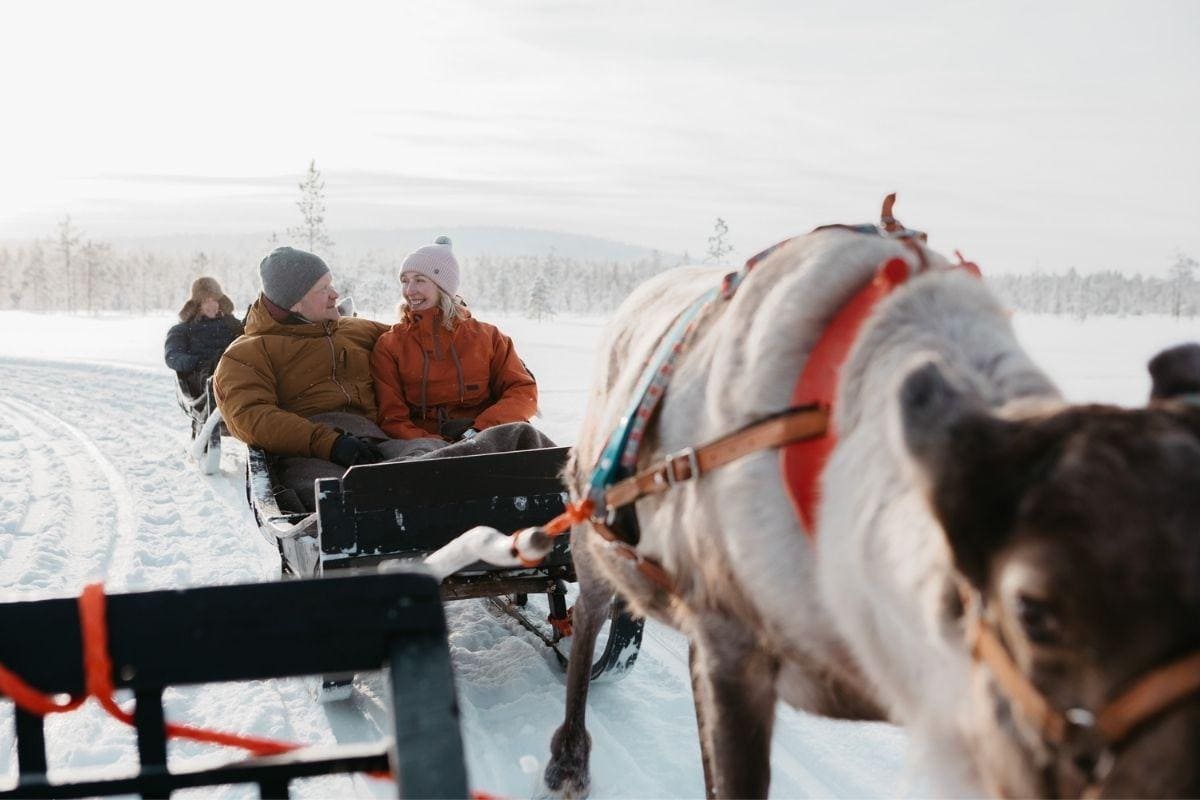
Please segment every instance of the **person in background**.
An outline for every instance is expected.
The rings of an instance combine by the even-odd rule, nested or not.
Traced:
[[[225,348],[243,333],[243,325],[233,314],[233,303],[223,292],[218,281],[210,277],[200,277],[193,282],[189,298],[179,313],[180,322],[169,329],[164,346],[165,363],[176,372],[192,399],[205,397],[205,386]]]
[[[552,442],[527,422],[537,411],[538,393],[535,379],[518,356],[512,340],[493,325],[475,319],[457,294],[461,273],[449,239],[443,236],[407,255],[398,273],[403,300],[398,309],[400,320],[378,339],[371,355],[371,368],[379,404],[378,424],[389,436],[399,439],[426,439],[432,437],[446,442],[475,441],[482,453],[553,446]]]

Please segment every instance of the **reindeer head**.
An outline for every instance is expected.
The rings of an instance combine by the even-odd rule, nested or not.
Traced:
[[[1200,796],[1200,680],[1200,497],[1200,405],[1170,399],[1177,390],[1200,386],[1200,346],[1165,352],[1154,360],[1155,402],[1145,410],[1083,405],[1023,418],[1004,418],[988,411],[935,360],[912,369],[900,386],[899,415],[903,441],[947,540],[962,589],[965,639],[974,652],[969,731],[970,748],[987,790],[1008,796],[1079,796],[1089,789],[1103,796]],[[1147,677],[1174,665],[1175,694],[1140,714],[1119,719],[1133,694],[1146,695]]]

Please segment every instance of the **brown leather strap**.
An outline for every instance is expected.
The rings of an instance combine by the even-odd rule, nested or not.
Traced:
[[[690,480],[756,451],[778,447],[791,442],[823,435],[828,428],[829,413],[827,408],[815,405],[792,409],[757,423],[696,449],[686,448],[668,456],[635,475],[613,485],[605,492],[605,502],[609,509],[621,507],[648,495],[664,492],[679,482]]]
[[[1166,709],[1185,697],[1200,690],[1200,652],[1196,652],[1155,670],[1140,678],[1136,684],[1106,706],[1097,717],[1096,726],[1109,743],[1120,741],[1135,727]]]
[[[677,593],[673,579],[665,569],[656,561],[643,555],[633,546],[621,539],[603,522],[593,519],[592,526],[609,544],[610,548],[621,557],[634,562],[637,570],[652,583],[673,596]]]
[[[1018,706],[1025,717],[1036,725],[1045,740],[1056,745],[1062,743],[1067,725],[1065,718],[1055,709],[1051,707],[1045,698],[1029,681],[1012,660],[1006,649],[988,625],[976,617],[972,619],[970,632],[972,655],[976,661],[986,663],[1007,697]]]
[[[1195,652],[1145,674],[1129,689],[1102,709],[1091,725],[1107,745],[1117,745],[1135,728],[1188,696],[1200,691],[1200,652]],[[972,654],[976,661],[985,662],[1005,693],[1039,729],[1046,742],[1056,745],[1062,744],[1070,727],[1081,723],[1068,721],[1068,715],[1050,706],[1046,699],[1017,667],[1007,650],[989,626],[976,618],[972,621],[970,634]]]

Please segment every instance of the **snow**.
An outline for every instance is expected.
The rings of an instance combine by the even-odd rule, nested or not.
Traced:
[[[75,596],[86,582],[103,579],[112,592],[273,580],[279,575],[276,554],[258,532],[244,501],[244,455],[228,446],[220,473],[205,478],[188,459],[188,422],[175,404],[172,374],[162,365],[161,344],[173,317],[70,316],[1,312],[0,334],[0,601]],[[549,650],[482,601],[460,601],[446,605],[471,787],[511,798],[534,794],[563,707],[563,676]],[[622,680],[598,683],[588,699],[591,737],[594,797],[698,797],[704,794],[683,638],[651,622],[637,664]],[[375,740],[388,728],[385,680],[374,674],[359,676],[350,703],[322,706],[316,702],[316,678],[171,688],[164,696],[168,718],[228,731],[325,744]],[[1073,400],[1139,405],[1149,390],[1144,364],[1160,348],[1199,337],[1196,323],[1159,317],[1074,319],[1017,315],[1014,321],[1024,343]],[[889,725],[826,720],[781,707],[773,743],[773,796],[873,797],[923,793],[920,781],[906,770],[904,733]],[[514,338],[541,386],[542,414],[536,423],[559,443],[570,444],[583,414],[601,319],[563,317],[543,322],[482,313]],[[91,705],[51,719],[46,729],[52,777],[84,766],[117,776],[137,769],[134,734]],[[294,796],[388,796],[389,784],[358,776],[328,776],[294,783]],[[172,766],[197,766],[233,756],[203,744],[171,743]],[[0,752],[8,786],[16,777],[11,704],[0,704]],[[205,791],[205,796],[254,797],[255,788],[237,786]]]

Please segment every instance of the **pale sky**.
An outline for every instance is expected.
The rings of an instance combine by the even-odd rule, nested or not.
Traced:
[[[781,2],[508,2],[493,0],[385,4],[44,2],[0,3],[0,238],[47,236],[66,212],[89,237],[282,230],[298,221],[296,184],[313,157],[326,181],[330,229],[503,225],[588,234],[702,256],[716,216],[724,217],[740,258],[822,223],[874,221],[883,194],[898,191],[897,215],[947,254],[957,248],[992,272],[1103,268],[1163,274],[1179,250],[1200,259],[1200,2]]]

